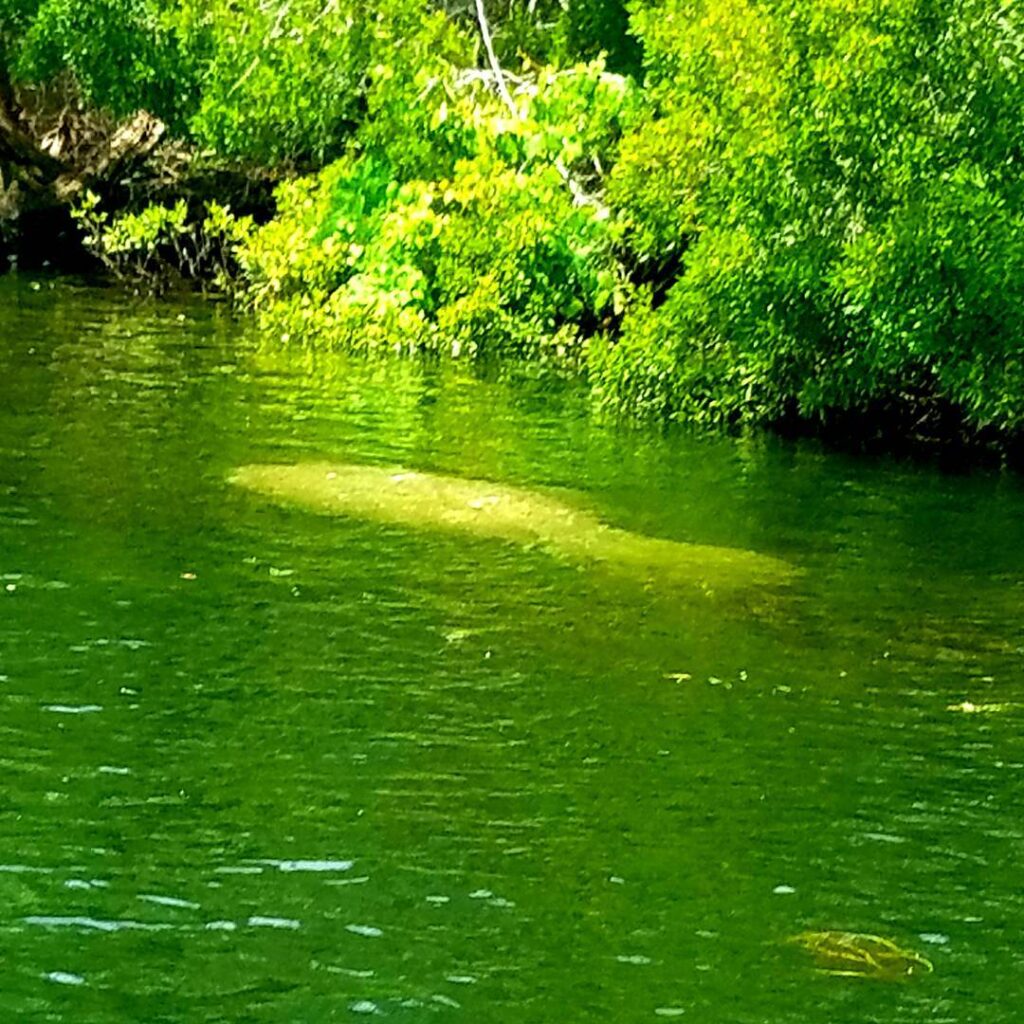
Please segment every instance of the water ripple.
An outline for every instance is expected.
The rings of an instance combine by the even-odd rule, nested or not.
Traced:
[[[85,916],[46,916],[33,915],[22,918],[23,922],[30,925],[51,928],[76,928],[106,932],[114,932],[127,930],[158,931],[171,929],[172,925],[161,923],[145,923],[132,920],[110,920],[98,919]]]

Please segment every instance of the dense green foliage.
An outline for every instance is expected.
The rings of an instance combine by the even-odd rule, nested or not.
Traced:
[[[237,270],[236,248],[247,240],[253,228],[252,218],[235,216],[228,208],[215,201],[209,201],[197,217],[183,199],[170,206],[151,204],[136,212],[128,212],[112,219],[100,209],[100,199],[88,191],[71,214],[81,227],[85,244],[96,254],[109,272],[121,280],[134,281],[142,279],[154,292],[176,283],[183,277],[211,282],[217,287],[229,287]]]
[[[627,318],[621,343],[604,351],[599,372],[604,387],[624,400],[711,418],[772,418],[795,406],[804,414],[855,407],[917,389],[936,394],[962,407],[971,421],[1014,427],[1024,419],[1024,372],[1017,324],[1024,305],[1024,232],[1021,169],[1024,21],[1020,10],[990,1],[761,0],[666,0],[636,10],[635,24],[645,43],[649,116],[626,141],[611,187],[638,262],[677,258],[679,270],[660,306],[640,300]]]
[[[372,127],[367,143],[315,176],[281,188],[279,217],[253,235],[240,252],[249,296],[266,318],[288,333],[312,333],[357,346],[381,344],[446,346],[457,352],[567,350],[614,308],[621,289],[608,210],[571,187],[606,154],[636,95],[630,82],[594,64],[542,75],[517,97],[518,117],[477,84],[442,84],[420,91],[419,103],[390,111],[389,122],[401,128],[395,136],[378,140]]]
[[[605,402],[703,422],[734,423],[940,401],[959,410],[967,424],[1013,430],[1024,424],[1024,357],[1016,328],[1024,303],[1023,123],[1024,13],[994,0],[583,0],[492,0],[486,5],[500,76],[494,72],[474,0],[290,0],[0,0],[0,29],[9,73],[34,80],[70,73],[88,98],[122,113],[144,106],[167,120],[181,137],[224,158],[303,171],[281,184],[277,217],[259,228],[218,225],[214,246],[237,246],[218,268],[240,267],[237,290],[278,333],[350,345],[573,354]],[[119,226],[92,208],[91,237],[98,249],[143,267],[148,236],[170,253],[184,232],[170,209]],[[192,226],[196,248],[212,243]]]
[[[340,154],[366,111],[368,90],[375,81],[393,74],[408,75],[427,51],[456,60],[469,57],[467,49],[454,43],[455,29],[440,12],[429,12],[419,0],[286,0],[275,2],[221,0],[0,0],[0,38],[11,75],[18,80],[41,81],[70,72],[88,100],[122,115],[143,107],[168,122],[184,137],[221,154],[271,164],[287,161],[318,164]]]
[[[86,97],[123,115],[144,107],[182,126],[192,107],[197,71],[195,64],[187,59],[178,32],[186,27],[186,19],[175,15],[176,4],[153,0],[0,0],[0,38],[6,73],[15,80],[42,81],[71,74]]]

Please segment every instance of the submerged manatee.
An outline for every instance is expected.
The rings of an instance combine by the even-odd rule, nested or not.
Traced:
[[[801,946],[810,953],[820,971],[836,976],[859,977],[885,981],[904,981],[923,974],[931,973],[933,969],[931,962],[913,951],[902,949],[890,940],[873,935],[835,931],[804,932],[791,938],[791,942]]]
[[[399,468],[314,462],[289,465],[257,464],[240,467],[231,474],[230,482],[277,501],[328,514],[349,515],[419,529],[438,529],[544,547],[577,563],[596,563],[637,578],[699,585],[707,590],[783,582],[793,576],[794,568],[779,559],[745,550],[664,540],[604,525],[593,513],[532,490],[487,481],[445,476]]]

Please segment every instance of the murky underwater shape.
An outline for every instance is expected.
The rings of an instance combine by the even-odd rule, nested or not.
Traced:
[[[596,563],[667,588],[685,582],[705,591],[740,588],[783,581],[792,576],[794,570],[783,561],[741,549],[666,540],[611,527],[586,510],[545,494],[490,481],[459,478],[403,468],[314,462],[289,465],[247,465],[232,471],[229,481],[275,500],[326,513],[357,516],[420,530],[451,530],[458,534],[498,538],[529,545],[538,545],[583,564]],[[464,640],[465,630],[446,634],[446,639]]]
[[[400,1021],[560,1022],[686,1020],[765,1024],[1017,1021],[1022,997],[1023,709],[1024,493],[1018,480],[848,459],[767,439],[701,439],[595,421],[576,390],[528,371],[475,374],[463,366],[349,359],[272,345],[252,336],[217,304],[143,303],[60,282],[33,289],[8,277],[0,294],[0,1019],[81,1022],[317,1022],[370,1017]],[[789,938],[841,936],[825,952],[892,954],[933,966],[899,985],[818,962]],[[359,502],[297,500],[311,469],[362,481]],[[387,473],[416,472],[431,498],[382,492]],[[443,526],[455,507],[468,525]]]

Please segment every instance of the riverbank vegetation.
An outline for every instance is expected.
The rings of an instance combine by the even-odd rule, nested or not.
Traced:
[[[281,337],[316,344],[524,357],[565,363],[585,374],[599,401],[616,408],[708,424],[833,423],[857,429],[1013,439],[1024,427],[1024,355],[1018,325],[1024,306],[1023,122],[1024,12],[996,0],[464,0],[0,0],[0,166],[6,234],[12,247],[39,210],[74,210],[85,245],[115,273],[160,285],[183,276],[224,286]]]

